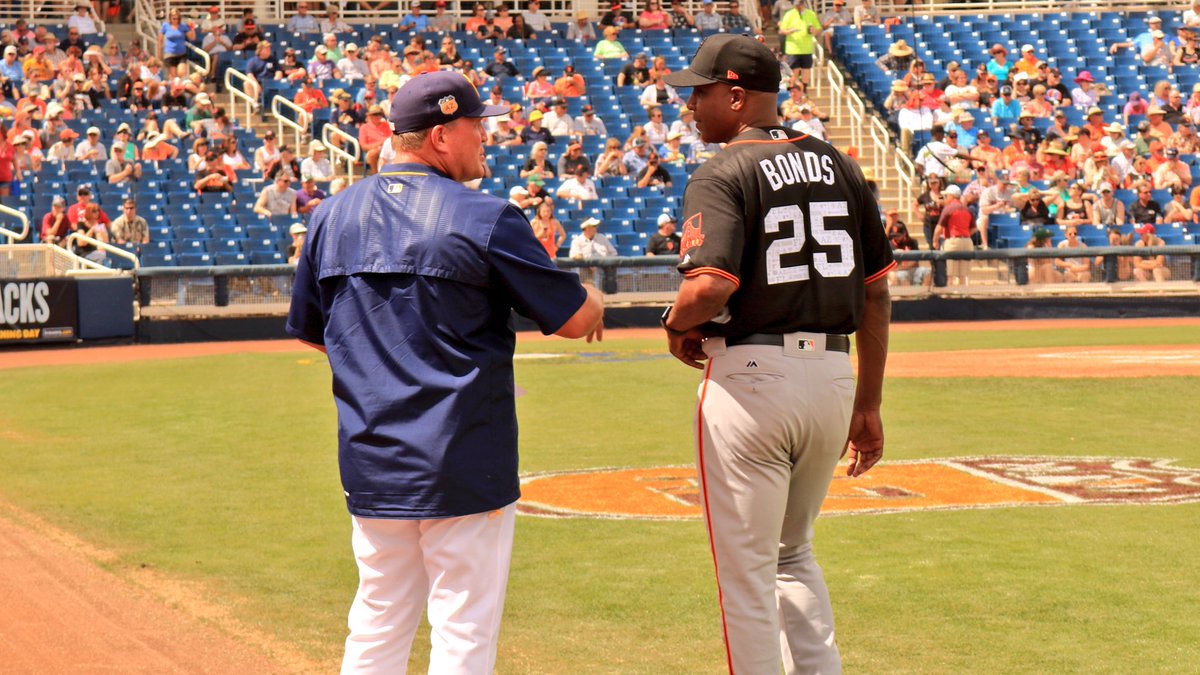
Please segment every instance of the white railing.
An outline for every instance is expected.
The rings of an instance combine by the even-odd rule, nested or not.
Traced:
[[[913,191],[915,184],[915,167],[906,154],[895,145],[891,132],[882,120],[868,112],[866,105],[854,90],[846,84],[844,75],[834,64],[825,61],[825,79],[830,87],[831,117],[840,124],[845,124],[848,116],[851,139],[850,144],[859,149],[860,159],[867,149],[864,139],[869,141],[871,147],[869,167],[874,175],[881,192],[894,187],[898,188],[900,203],[898,207],[902,212],[907,222],[913,222]]]
[[[282,143],[285,127],[292,129],[294,137],[293,147],[298,156],[302,138],[308,133],[311,116],[306,110],[280,95],[275,95],[271,102],[271,113],[277,124],[277,135]],[[305,122],[303,124],[288,118],[283,113],[284,108],[292,110],[298,120]]]
[[[0,214],[4,214],[15,218],[22,223],[22,227],[19,232],[0,226],[0,236],[7,237],[7,243],[11,244],[18,241],[23,241],[28,237],[30,230],[30,224],[29,217],[23,212],[4,205],[0,203]]]
[[[189,65],[194,71],[199,72],[206,77],[211,72],[212,66],[212,60],[210,55],[205,51],[188,42],[186,46],[193,57],[188,59]]]
[[[884,0],[875,2],[882,17],[914,15],[1009,14],[1035,14],[1069,12],[1086,12],[1183,11],[1191,7],[1190,0],[1144,0],[1140,2],[1064,0],[1056,3],[1043,0],[913,0],[911,4]],[[833,6],[832,0],[816,0],[815,10],[821,15]]]
[[[353,183],[355,169],[361,156],[361,149],[358,140],[330,122],[324,126],[322,132],[322,140],[335,164],[339,161],[345,162],[347,173],[347,183]],[[340,148],[331,142],[334,137],[342,140],[343,144]],[[347,151],[346,147],[353,149],[351,153]]]
[[[230,96],[229,113],[234,120],[239,119],[239,102],[244,112],[241,119],[244,127],[248,128],[252,127],[252,117],[259,107],[258,97],[260,92],[260,85],[251,77],[233,68],[225,70],[224,79],[225,87]]]
[[[159,16],[165,16],[165,8],[163,14],[159,14],[151,0],[135,0],[134,15],[134,28],[135,36],[140,40],[142,49],[149,53],[153,53],[157,45],[157,41],[160,30]]]
[[[88,236],[80,232],[73,232],[66,239],[62,247],[69,252],[73,251],[73,245],[78,242],[93,246],[108,253],[131,261],[136,269],[140,266],[140,261],[136,255],[121,248]],[[80,256],[73,254],[75,258],[76,269],[103,271],[112,273],[121,272],[104,265]]]

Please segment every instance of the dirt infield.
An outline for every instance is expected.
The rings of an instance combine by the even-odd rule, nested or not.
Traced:
[[[259,673],[318,672],[320,668],[267,637],[240,627],[220,609],[209,606],[179,584],[147,570],[135,574],[136,584],[102,569],[100,564],[115,558],[29,514],[0,503],[0,645],[0,662],[4,673]]]
[[[34,517],[0,501],[0,657],[1,671],[19,673],[69,673],[110,671],[128,673],[253,673],[330,671],[330,664],[316,664],[267,636],[245,628],[225,610],[203,599],[203,589],[193,589],[149,570],[117,575],[102,568],[116,559]],[[1200,346],[1175,346],[1006,349],[891,354],[888,377],[980,377],[984,376],[1111,377],[1170,375],[1200,375]],[[0,353],[0,369],[42,366],[114,363],[241,353],[312,353],[310,348],[292,340],[11,350]],[[1200,325],[1200,318],[1123,320],[1047,320],[999,322],[901,324],[892,326],[894,332],[1080,329],[1107,327]],[[608,331],[608,338],[663,339],[659,329],[624,329]],[[560,339],[523,332],[522,343]]]

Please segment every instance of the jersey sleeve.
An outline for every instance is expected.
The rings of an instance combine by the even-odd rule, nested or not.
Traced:
[[[310,259],[314,248],[311,239],[300,254],[294,280],[291,304],[285,328],[286,332],[294,337],[312,344],[323,345],[325,320],[316,271],[317,268]]]
[[[517,312],[535,322],[545,335],[556,333],[586,301],[586,293],[575,273],[556,268],[541,244],[536,238],[526,217],[512,205],[506,205],[498,218],[488,245],[488,252],[493,279],[507,291],[512,305]]]
[[[741,196],[732,186],[723,181],[711,178],[694,178],[687,183],[684,198],[684,221],[682,227],[680,250],[681,259],[678,270],[688,278],[702,274],[712,274],[723,277],[740,286],[741,263],[745,241],[744,223],[745,210]]]

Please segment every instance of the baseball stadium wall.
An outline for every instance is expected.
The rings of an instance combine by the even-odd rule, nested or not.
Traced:
[[[253,266],[146,268],[107,275],[56,273],[15,274],[0,267],[0,347],[34,343],[87,341],[161,343],[287,338],[284,327],[295,269],[288,265]],[[894,322],[1054,318],[1122,318],[1200,315],[1200,246],[1171,246],[1151,249],[1126,247],[1088,248],[1085,256],[1095,267],[1092,280],[1074,283],[1036,283],[1036,265],[1071,256],[1062,249],[953,252],[924,251],[899,253],[899,260],[914,260],[931,270],[931,286],[892,286]],[[655,327],[663,308],[675,297],[681,279],[669,258],[643,257],[580,261],[561,259],[557,263],[593,280],[606,294],[606,325],[613,327]],[[1119,258],[1165,254],[1172,280],[1154,281],[1121,280]],[[974,272],[968,285],[948,285],[945,270],[948,261],[968,259]],[[517,329],[534,330],[533,324],[515,315]],[[990,270],[992,279],[976,281]]]

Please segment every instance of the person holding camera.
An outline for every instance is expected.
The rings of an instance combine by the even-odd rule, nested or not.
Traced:
[[[670,187],[672,183],[669,173],[661,166],[661,160],[658,154],[654,149],[650,149],[648,153],[647,163],[636,176],[636,184],[638,188],[651,187]]]

